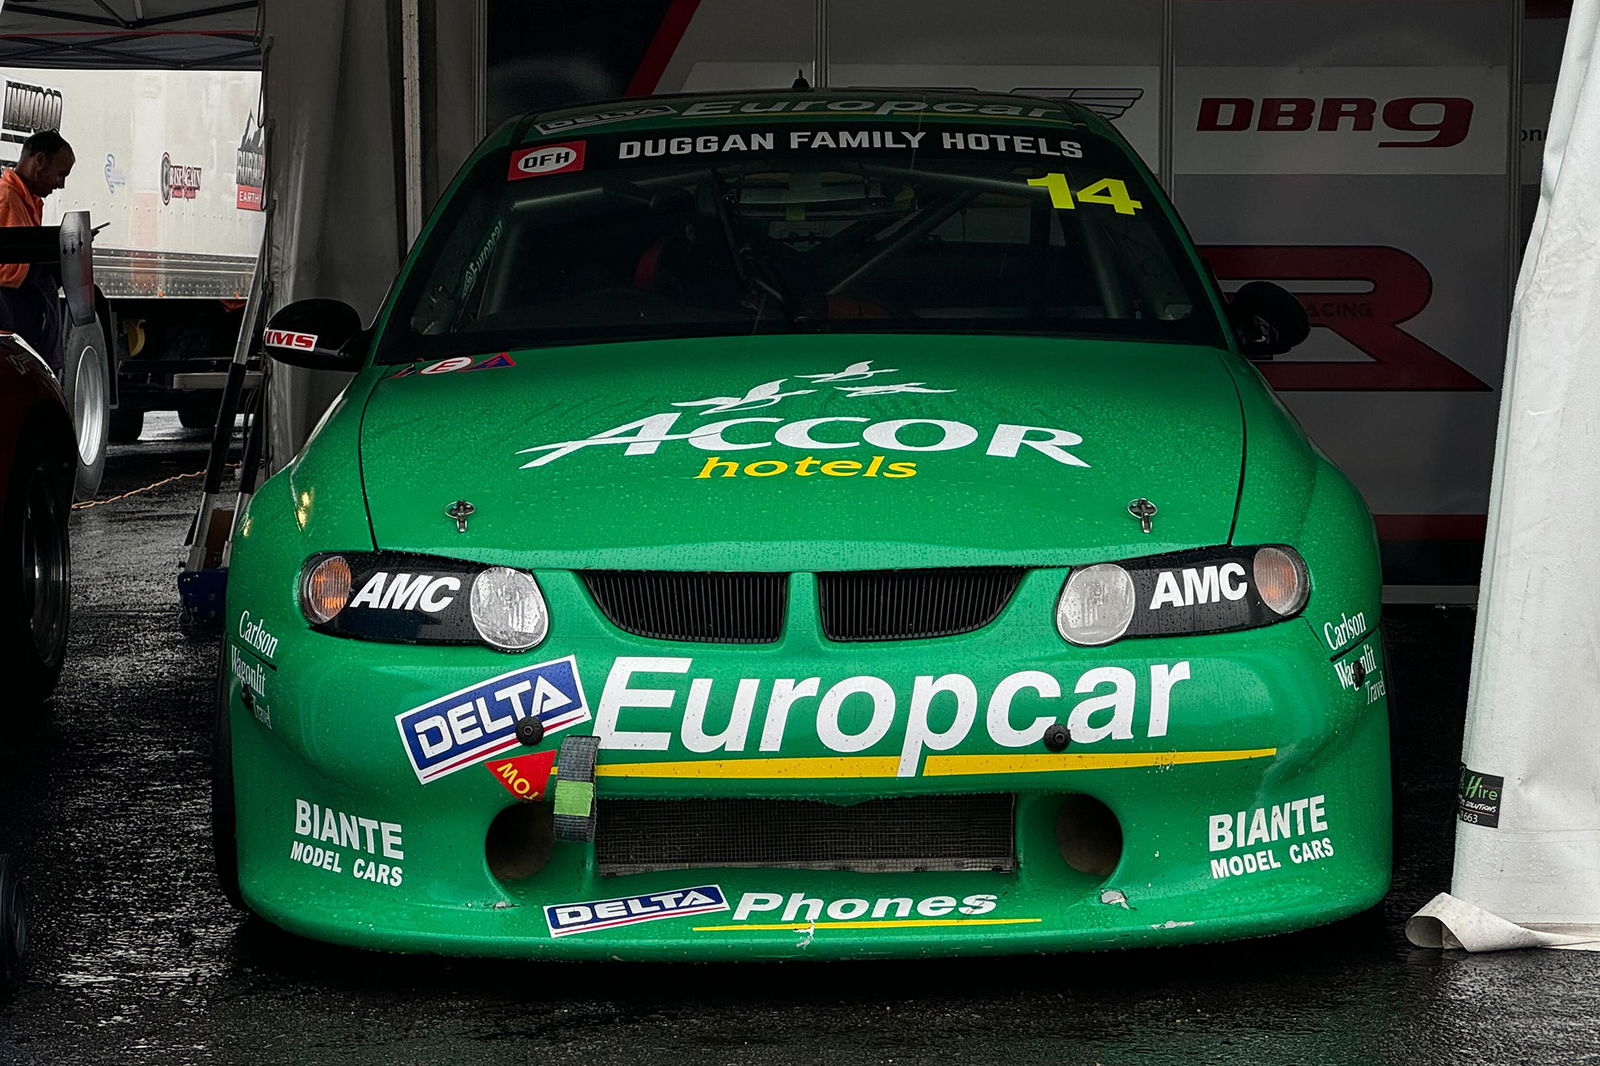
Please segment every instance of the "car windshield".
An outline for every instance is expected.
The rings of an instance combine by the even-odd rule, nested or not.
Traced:
[[[1040,335],[1222,344],[1220,326],[1196,271],[1160,203],[1122,148],[1067,124],[989,128],[982,124],[794,123],[746,127],[718,126],[533,143],[486,156],[457,192],[418,254],[379,350],[389,363],[486,350],[602,341],[769,332],[923,332]]]

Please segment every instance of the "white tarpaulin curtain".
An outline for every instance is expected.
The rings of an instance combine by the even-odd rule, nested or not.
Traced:
[[[1600,55],[1600,0],[1575,0],[1545,148],[1540,202],[1513,303],[1468,704],[1452,892],[1438,895],[1407,923],[1407,934],[1416,945],[1483,951],[1525,947],[1600,948],[1600,566],[1600,273]]]

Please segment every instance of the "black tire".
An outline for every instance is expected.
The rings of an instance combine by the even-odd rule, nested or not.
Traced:
[[[25,976],[25,953],[27,938],[27,925],[26,904],[21,883],[13,859],[8,855],[0,854],[0,982],[7,983],[21,981]]]
[[[78,465],[74,494],[76,500],[89,500],[98,491],[104,472],[109,431],[111,390],[105,340],[100,321],[96,320],[85,326],[68,325],[63,354],[62,386],[77,440]]]
[[[49,697],[59,680],[66,652],[71,603],[71,578],[69,528],[70,504],[65,460],[51,458],[46,444],[25,434],[21,439],[7,489],[0,582],[0,643],[12,653],[17,672],[7,679],[29,707]]]
[[[191,403],[180,406],[177,410],[180,423],[184,428],[192,430],[212,430],[216,423],[219,404],[207,400],[197,404]]]
[[[244,903],[239,883],[236,832],[236,805],[231,748],[231,727],[227,665],[227,645],[225,640],[219,659],[216,710],[214,718],[211,793],[211,820],[214,867],[221,893],[233,907],[243,909]]]
[[[108,427],[108,438],[111,443],[122,444],[129,444],[137,442],[142,432],[145,414],[142,410],[115,409],[110,412]]]

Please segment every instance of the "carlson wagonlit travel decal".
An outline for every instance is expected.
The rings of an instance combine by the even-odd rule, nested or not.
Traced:
[[[705,394],[661,405],[685,410],[658,412],[587,436],[518,449],[522,469],[538,469],[590,447],[621,447],[623,457],[655,455],[666,444],[717,453],[773,447],[808,452],[866,448],[881,452],[942,452],[981,446],[990,457],[1014,460],[1027,449],[1068,467],[1088,468],[1091,464],[1072,450],[1085,443],[1082,435],[1064,428],[1005,423],[976,426],[958,420],[923,417],[880,419],[850,413],[791,418],[775,413],[696,422],[713,415],[772,410],[783,404],[785,411],[797,411],[795,400],[808,397],[814,406],[824,397],[838,397],[843,403],[909,394],[928,395],[953,394],[960,391],[923,380],[878,380],[878,376],[904,373],[897,368],[874,368],[871,360],[852,363],[838,370],[808,373],[724,389],[707,389]],[[881,453],[856,466],[851,461],[829,463],[810,455],[793,465],[800,477],[833,466],[838,470],[854,465],[847,477],[868,466],[876,477],[878,469],[899,465],[901,477],[915,476],[915,463],[892,463]],[[790,470],[788,461],[769,460],[741,465],[716,456],[711,461],[734,469],[697,464],[695,478],[710,478],[714,469],[724,469],[723,476],[768,476]]]

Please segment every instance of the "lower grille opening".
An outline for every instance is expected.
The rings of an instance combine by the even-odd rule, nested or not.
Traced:
[[[846,806],[806,800],[730,799],[700,800],[604,800],[599,804],[595,843],[597,864],[602,875],[621,875],[673,869],[740,867],[830,870],[859,872],[984,871],[1010,872],[1016,869],[1014,796],[1007,794],[880,798]]]

